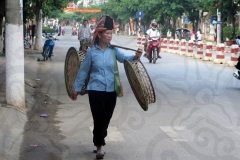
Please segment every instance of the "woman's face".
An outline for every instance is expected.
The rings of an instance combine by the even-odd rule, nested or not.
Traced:
[[[100,34],[99,35],[100,41],[103,43],[109,44],[111,42],[112,38],[112,30],[107,30],[105,31]]]

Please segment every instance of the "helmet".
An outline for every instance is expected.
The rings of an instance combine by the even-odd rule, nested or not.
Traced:
[[[156,22],[152,22],[151,26],[154,28],[158,27],[157,26],[157,23]]]

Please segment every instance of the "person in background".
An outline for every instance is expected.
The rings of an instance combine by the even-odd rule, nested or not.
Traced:
[[[170,30],[171,29],[168,29],[167,33],[167,37],[169,40],[172,36],[172,34]]]
[[[197,37],[196,41],[202,41],[202,34],[200,28],[198,32],[197,30]]]
[[[117,36],[119,33],[119,27],[117,27],[116,30]]]
[[[35,36],[36,30],[36,26],[33,22],[32,29],[32,44],[36,43],[35,42]]]
[[[59,24],[58,33],[60,36],[61,34],[61,30],[62,32],[61,28],[61,24]]]
[[[92,42],[93,38],[93,37],[95,30],[93,25],[91,25],[90,27],[91,31],[90,29],[91,39]]]
[[[64,23],[61,28],[62,29],[62,33],[60,34],[64,35],[65,33]]]
[[[83,25],[79,28],[78,33],[78,39],[80,43],[80,46],[79,51],[83,50],[82,49],[83,40],[82,42],[82,40],[86,38],[89,39],[91,39],[91,30],[89,26],[88,27],[88,22],[89,21],[85,20],[83,21]]]
[[[195,35],[194,30],[191,30],[190,32],[191,40],[194,41],[195,41]]]
[[[240,48],[240,35],[239,35],[234,39],[236,39],[236,43]]]

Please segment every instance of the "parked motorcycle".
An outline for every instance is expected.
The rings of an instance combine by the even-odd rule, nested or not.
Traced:
[[[25,37],[24,40],[24,47],[25,49],[29,49],[30,47],[30,43],[27,37]]]
[[[56,38],[51,35],[47,36],[49,35],[46,35],[46,40],[43,47],[43,53],[42,51],[43,60],[45,61],[49,59],[51,60],[51,57],[53,53],[53,50],[55,43],[54,41],[56,40],[60,40]],[[60,36],[60,34],[57,35]]]
[[[160,38],[157,37],[153,37],[152,36],[151,41],[148,48],[149,52],[147,53],[149,53],[148,57],[149,61],[149,63],[153,63],[152,62],[155,64],[158,57],[157,58],[158,54],[157,56],[158,51],[160,48],[160,44],[158,39]]]

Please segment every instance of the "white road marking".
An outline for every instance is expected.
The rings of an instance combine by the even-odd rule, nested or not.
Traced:
[[[194,133],[192,131],[188,130],[187,130],[185,126],[178,126],[174,127],[170,126],[160,126],[161,129],[174,141],[194,141]],[[200,137],[198,137],[199,142],[204,140]]]
[[[108,130],[108,134],[106,138],[105,137],[105,141],[112,142],[125,142],[124,138],[123,137],[119,131],[118,130],[116,126],[109,126],[107,132]],[[89,127],[92,134],[93,129],[92,125],[91,127]],[[92,135],[93,137],[93,134]]]

